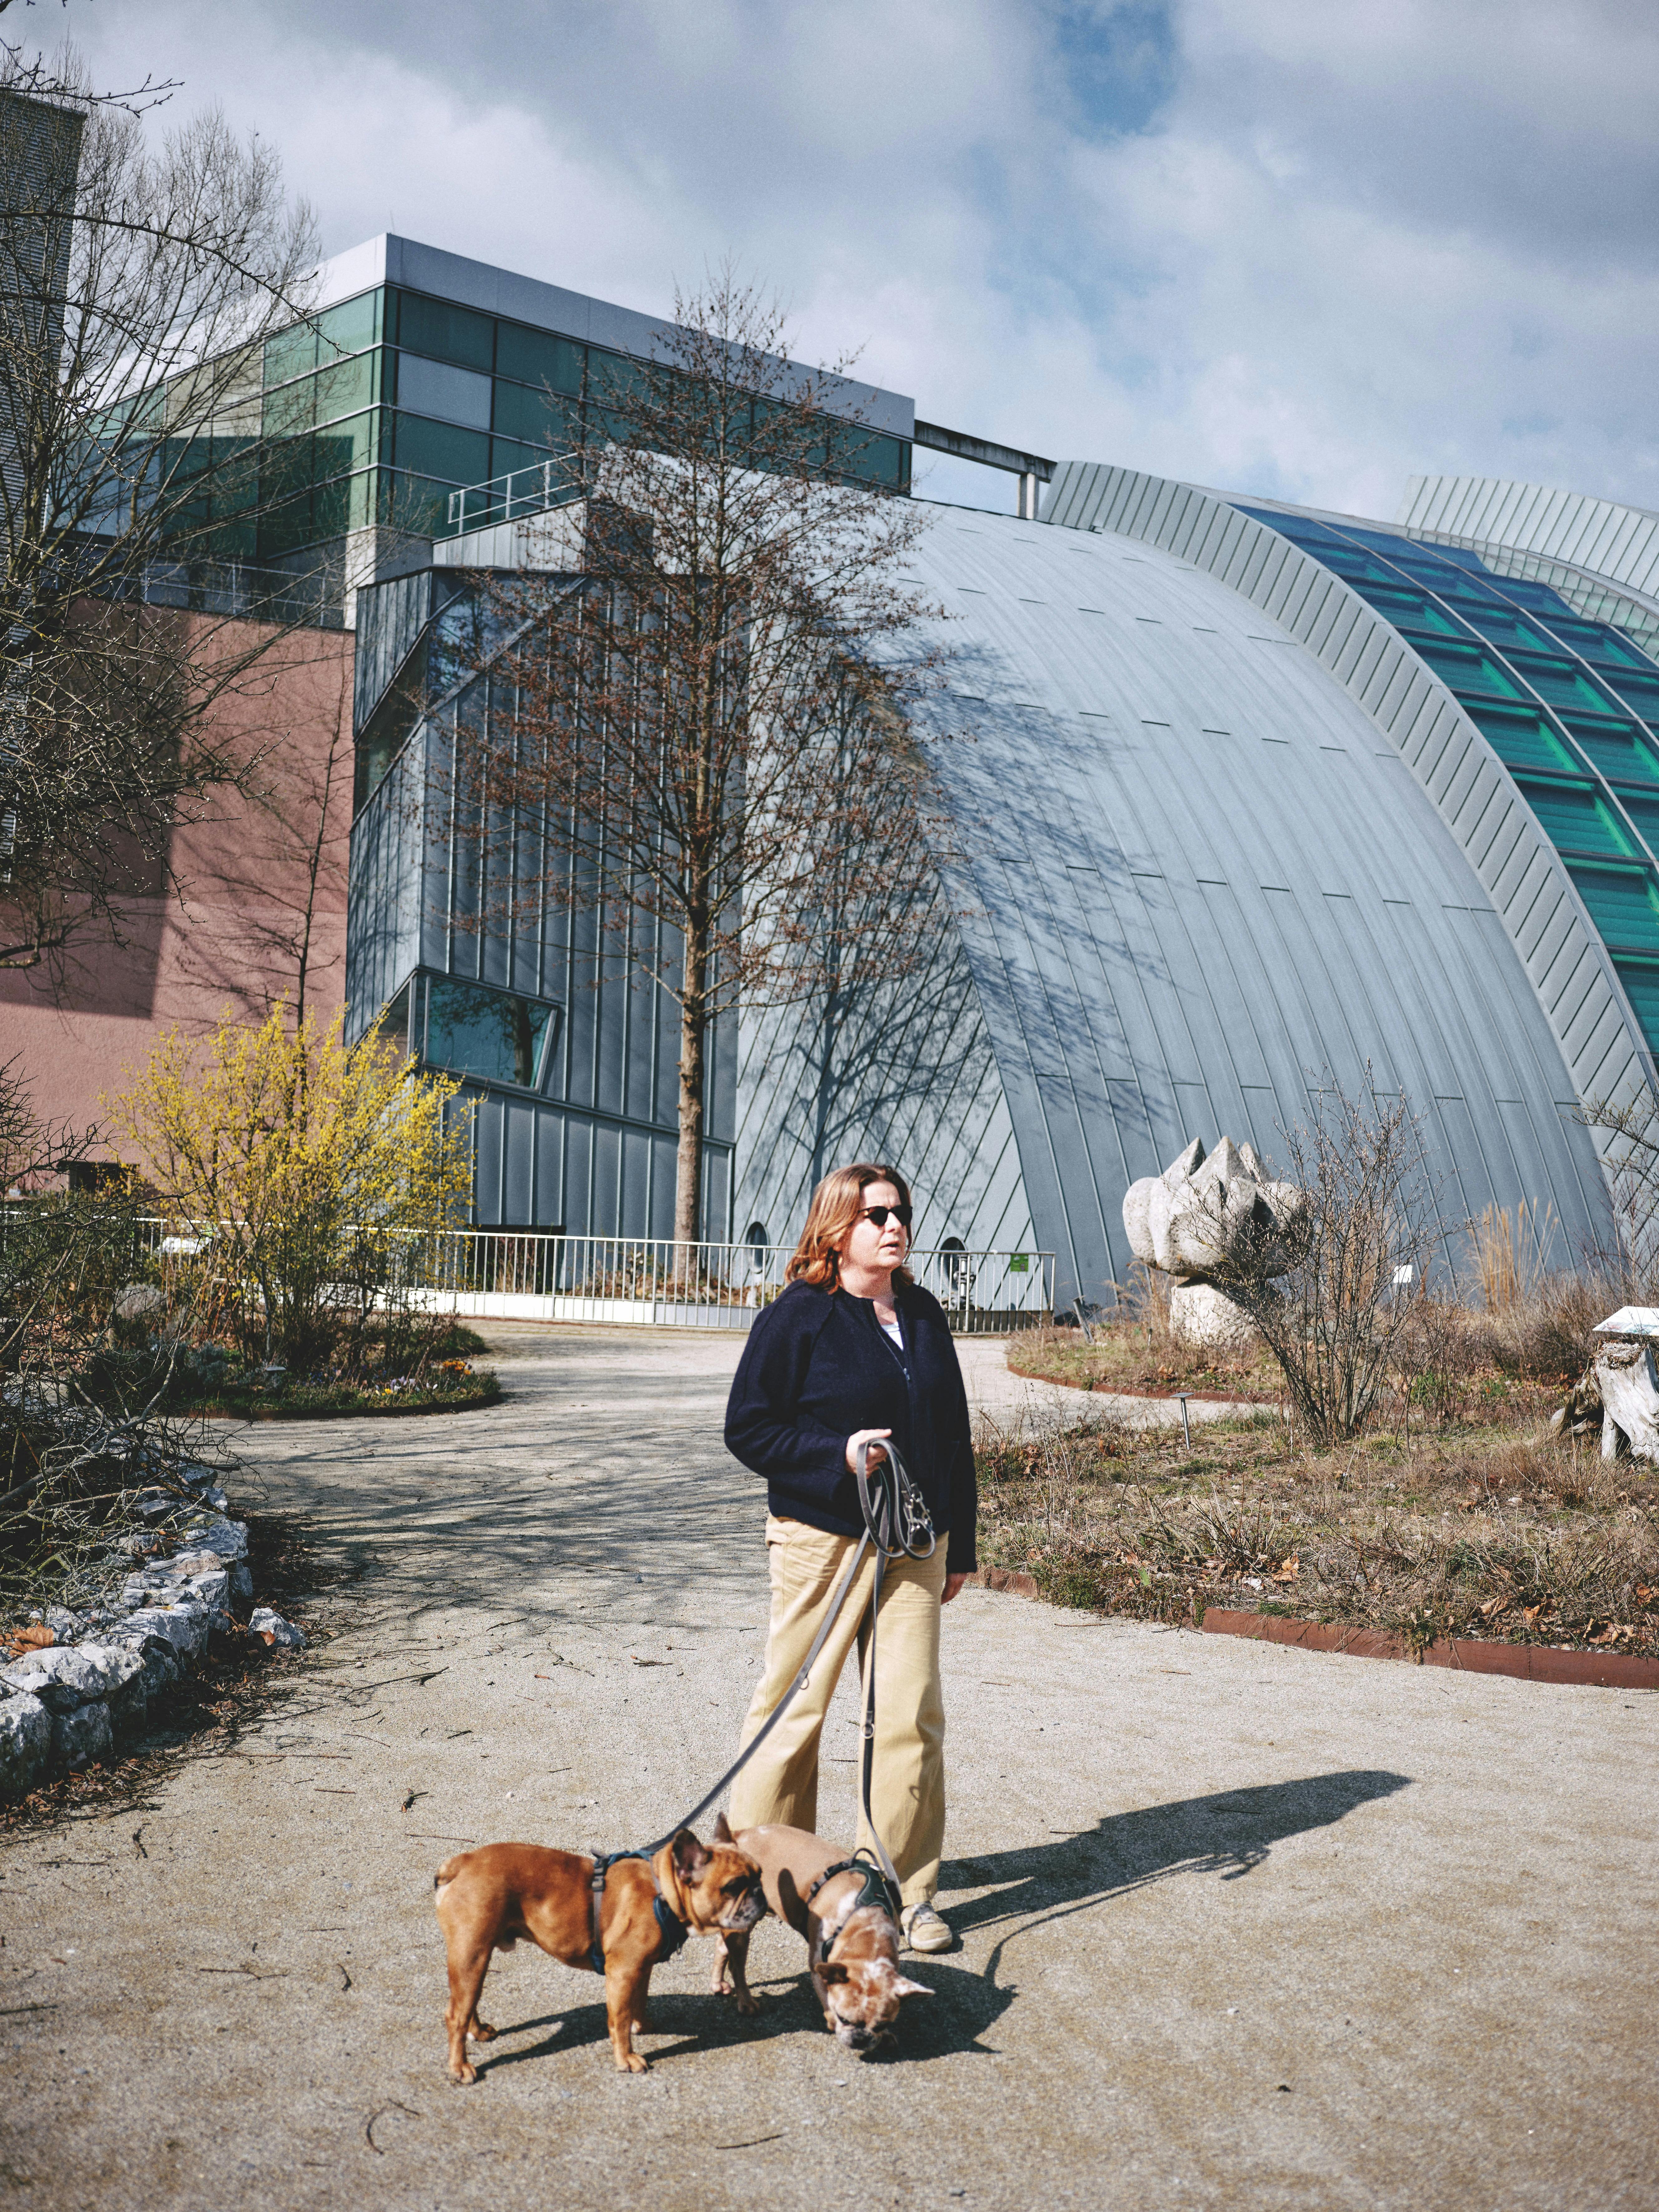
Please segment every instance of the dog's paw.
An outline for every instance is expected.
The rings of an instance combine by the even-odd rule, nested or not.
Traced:
[[[736,2007],[740,2014],[746,2016],[756,2015],[761,2009],[760,2001],[750,1991],[745,1990],[741,1992],[733,1991]]]
[[[477,2081],[477,2069],[470,2063],[464,2063],[459,2068],[452,2067],[449,2070],[452,2085],[459,2087],[471,2087]]]
[[[475,2016],[468,2033],[471,2039],[482,2042],[487,2042],[495,2039],[498,2032],[493,2026]]]
[[[631,2052],[625,2057],[619,2057],[617,2062],[617,2070],[625,2071],[634,2074],[644,2074],[649,2070],[647,2060],[638,2053]]]

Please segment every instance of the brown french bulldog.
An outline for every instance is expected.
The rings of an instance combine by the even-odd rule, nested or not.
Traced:
[[[844,2047],[865,2056],[890,2033],[904,1996],[933,1993],[927,1985],[904,1977],[898,1966],[902,1936],[885,1904],[860,1903],[863,1875],[849,1870],[835,1875],[805,1904],[803,1898],[823,1871],[848,1855],[814,1835],[785,1825],[761,1825],[738,1832],[737,1848],[761,1868],[767,1905],[805,1938],[811,1979],[828,2027]],[[729,1973],[738,2011],[752,2014],[759,2007],[745,1980],[749,1935],[747,1928],[724,1932],[717,1948],[714,1990],[723,1993]],[[716,1820],[715,1837],[730,1834],[722,1815]]]
[[[451,1856],[435,1876],[435,1905],[447,1944],[450,1998],[446,2012],[449,2073],[459,2084],[471,2085],[477,2077],[466,2053],[466,2038],[488,2042],[496,2031],[478,2018],[477,2006],[494,1950],[510,1951],[522,1936],[573,1968],[592,1968],[592,1857],[527,1844],[501,1842]],[[708,1849],[684,1827],[651,1859],[621,1859],[609,1868],[600,1913],[607,2020],[617,2070],[645,2072],[647,2062],[631,2045],[634,2027],[649,2032],[647,2009],[652,1967],[678,1944],[665,1936],[654,1909],[659,1896],[690,1932],[746,1934],[767,1910],[757,1864],[723,1835]]]

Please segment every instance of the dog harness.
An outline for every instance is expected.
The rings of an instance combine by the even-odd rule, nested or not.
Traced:
[[[815,1966],[823,1961],[834,1936],[859,1911],[871,1905],[887,1912],[896,1923],[901,1916],[899,1892],[880,1867],[856,1853],[854,1856],[834,1863],[818,1875],[800,1897],[803,1908],[810,1907],[813,1899],[831,1879],[844,1871],[854,1871],[863,1878],[856,1896],[831,1931],[822,1920],[811,1963]]]
[[[602,1905],[610,1867],[622,1860],[642,1859],[650,1868],[656,1894],[653,1904],[663,1945],[657,1956],[662,1960],[674,1956],[688,1939],[689,1930],[666,1902],[647,1852],[638,1850],[594,1856],[591,1881],[591,1912],[592,1938],[590,1958],[595,1973],[605,1974],[605,1963],[602,1941]]]

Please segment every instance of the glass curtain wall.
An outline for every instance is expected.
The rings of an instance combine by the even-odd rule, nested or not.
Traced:
[[[372,524],[426,536],[444,534],[451,493],[540,464],[569,445],[582,407],[602,406],[623,435],[629,364],[624,357],[549,332],[400,289],[382,286],[331,308],[265,344],[261,388],[239,408],[234,437],[258,466],[235,474],[192,520],[214,558],[276,562]],[[906,441],[872,433],[861,441],[858,474],[899,490],[908,489],[910,449]]]
[[[1610,954],[1650,1046],[1659,1053],[1659,666],[1623,630],[1575,612],[1560,593],[1542,581],[1497,574],[1472,550],[1436,547],[1384,532],[1336,526],[1237,503],[1242,511],[1280,533],[1346,581],[1397,629],[1448,687],[1505,764],[1547,836],[1560,854]]]

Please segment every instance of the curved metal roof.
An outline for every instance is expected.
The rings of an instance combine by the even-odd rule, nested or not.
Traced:
[[[1553,1202],[1565,1241],[1606,1231],[1606,1189],[1588,1133],[1571,1121],[1576,1087],[1521,957],[1437,805],[1362,704],[1291,633],[1235,587],[1146,539],[941,511],[914,565],[951,610],[952,693],[936,708],[942,726],[970,734],[940,751],[967,860],[959,924],[1011,1114],[1036,1237],[1060,1255],[1057,1296],[1097,1296],[1130,1264],[1120,1203],[1129,1182],[1164,1167],[1192,1137],[1249,1139],[1268,1158],[1283,1158],[1282,1129],[1307,1121],[1322,1082],[1407,1095],[1421,1115],[1448,1226],[1522,1200]]]

